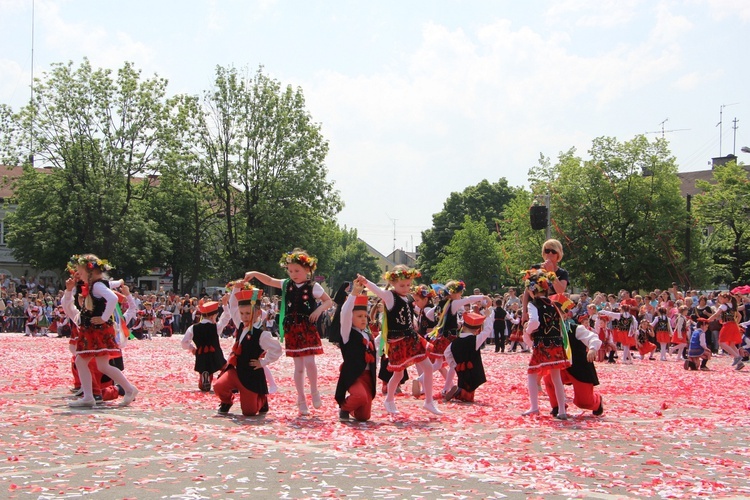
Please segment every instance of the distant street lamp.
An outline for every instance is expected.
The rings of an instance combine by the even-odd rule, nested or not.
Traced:
[[[750,153],[750,147],[746,146],[745,146],[741,148],[741,151],[746,153]]]

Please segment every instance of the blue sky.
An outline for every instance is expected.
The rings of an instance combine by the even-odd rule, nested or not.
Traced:
[[[724,104],[722,155],[733,152],[732,119],[738,118],[737,155],[749,164],[750,156],[738,150],[750,144],[750,58],[746,49],[750,18],[750,2],[744,0],[643,1],[639,0],[479,1],[234,1],[126,2],[35,0],[35,72],[37,77],[54,63],[90,59],[95,66],[115,68],[130,60],[147,75],[157,74],[170,80],[169,92],[198,94],[211,87],[216,65],[233,65],[253,72],[261,63],[273,78],[303,89],[310,112],[330,143],[328,170],[346,205],[339,218],[340,224],[357,228],[361,237],[385,254],[395,247],[412,250],[449,194],[485,179],[507,178],[511,185],[527,185],[527,172],[542,154],[553,157],[574,146],[584,155],[594,137],[609,135],[624,141],[639,133],[658,131],[663,119],[680,171],[703,170],[712,156],[719,156],[719,109]],[[28,100],[31,65],[31,0],[0,0],[0,101],[17,109]]]

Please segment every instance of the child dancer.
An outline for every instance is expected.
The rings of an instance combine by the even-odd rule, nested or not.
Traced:
[[[636,339],[636,346],[641,357],[641,361],[645,359],[646,354],[649,354],[649,359],[653,360],[653,353],[656,349],[656,345],[649,341],[652,336],[653,331],[651,325],[647,319],[640,320],[638,332]]]
[[[667,358],[667,346],[672,336],[673,332],[670,321],[668,316],[666,307],[659,307],[657,310],[657,316],[652,320],[651,324],[656,334],[656,339],[660,346],[661,360],[666,362]]]
[[[709,320],[719,319],[722,324],[719,334],[719,344],[723,351],[729,354],[733,357],[733,365],[737,371],[745,367],[736,345],[742,343],[742,334],[739,325],[739,316],[737,301],[735,297],[726,292],[721,292],[718,297],[719,306],[716,311]]]
[[[473,295],[465,298],[461,298],[466,286],[463,281],[450,280],[446,283],[445,288],[448,294],[447,300],[442,304],[438,306],[440,318],[438,324],[430,336],[433,346],[428,358],[433,364],[433,371],[441,368],[445,362],[444,351],[451,342],[457,338],[459,329],[458,320],[458,313],[463,310],[465,306],[486,300],[485,295]],[[444,394],[452,387],[455,374],[455,370],[449,367],[442,392]]]
[[[561,372],[561,377],[564,385],[573,385],[574,397],[573,403],[579,408],[592,411],[593,415],[598,416],[603,414],[603,401],[601,396],[594,392],[594,387],[599,384],[598,376],[594,362],[602,342],[598,335],[584,326],[576,323],[570,318],[568,323],[573,334],[569,338],[572,357],[571,366]],[[551,415],[555,416],[559,415],[560,405],[557,400],[557,394],[551,374],[547,373],[544,378],[545,387],[552,407]]]
[[[210,392],[212,384],[214,373],[222,369],[226,363],[220,343],[218,332],[223,330],[229,320],[230,313],[222,314],[217,324],[217,316],[219,308],[219,302],[213,301],[205,301],[201,299],[198,306],[198,311],[201,316],[200,322],[189,326],[186,331],[181,342],[181,347],[195,355],[194,369],[199,375],[198,388],[203,392]]]
[[[430,307],[430,300],[435,298],[437,294],[431,287],[422,284],[415,287],[412,293],[413,302],[416,318],[417,332],[425,341],[438,323],[435,312],[437,307]],[[417,364],[417,370],[419,374],[418,378],[412,381],[412,396],[419,397],[423,392],[421,388],[421,382],[423,379],[421,367]],[[441,365],[438,368],[444,378],[447,378],[448,370]],[[433,373],[437,365],[433,363]],[[431,345],[428,351],[432,349]]]
[[[612,326],[614,341],[621,344],[623,348],[623,364],[632,364],[633,360],[630,354],[630,347],[635,347],[636,343],[637,329],[637,320],[633,314],[637,314],[637,309],[631,310],[630,304],[622,300],[620,313],[615,312],[603,311],[604,314],[612,320]]]
[[[284,280],[271,277],[265,274],[253,271],[247,272],[243,281],[247,282],[254,278],[269,286],[282,289],[282,294],[279,324],[280,339],[285,342],[285,354],[294,359],[294,377],[299,413],[304,416],[309,414],[304,389],[306,371],[314,408],[320,408],[322,404],[317,384],[317,369],[314,356],[323,354],[321,339],[315,324],[321,314],[332,307],[333,303],[319,283],[314,283],[311,278],[317,264],[317,259],[309,255],[303,250],[296,248],[291,252],[283,254],[279,264],[288,271],[289,278]],[[322,302],[319,307],[316,301]]]
[[[688,306],[683,305],[678,308],[678,315],[675,322],[675,327],[672,336],[671,341],[674,345],[670,350],[677,353],[677,362],[684,358],[683,357],[684,351],[688,344],[689,320],[688,315]]]
[[[524,330],[524,341],[529,345],[533,345],[532,355],[529,362],[528,375],[528,387],[530,403],[530,408],[523,415],[538,415],[539,411],[538,405],[539,377],[549,371],[554,388],[559,408],[558,413],[555,417],[561,420],[567,420],[565,408],[566,400],[565,391],[560,371],[570,366],[563,344],[563,333],[561,329],[561,316],[559,311],[547,296],[547,292],[552,289],[552,284],[556,279],[555,273],[537,269],[530,269],[525,272],[524,279],[529,298],[527,306],[529,320]]]
[[[371,415],[372,402],[376,393],[375,383],[376,361],[376,351],[372,334],[367,330],[368,318],[367,310],[368,302],[367,296],[361,294],[364,288],[361,282],[354,282],[351,293],[341,308],[340,323],[341,349],[343,360],[334,398],[340,406],[339,418],[344,421],[349,419],[351,414],[357,420],[363,422],[369,420]],[[350,396],[345,396],[348,391]]]
[[[227,415],[233,403],[235,391],[239,393],[242,415],[251,416],[268,411],[268,390],[264,367],[276,361],[281,355],[282,349],[280,343],[267,331],[261,330],[262,322],[259,300],[262,294],[261,290],[255,289],[239,280],[235,283],[232,295],[229,299],[229,309],[233,320],[238,326],[237,335],[226,368],[219,376],[214,386],[214,391],[220,400],[219,414]]]
[[[463,324],[459,336],[446,349],[444,353],[446,361],[457,372],[458,385],[451,388],[445,395],[445,400],[449,401],[453,398],[466,402],[474,402],[475,390],[486,382],[480,347],[493,331],[494,317],[494,309],[487,318],[480,314],[470,312],[463,314]]]
[[[118,301],[117,296],[109,287],[109,282],[104,273],[112,268],[107,262],[92,254],[72,255],[69,268],[75,269],[75,277],[67,280],[63,306],[72,319],[76,313],[73,303],[73,290],[78,279],[84,281],[83,295],[84,303],[79,315],[80,326],[75,348],[75,362],[81,382],[83,397],[68,404],[73,407],[93,407],[96,403],[93,393],[92,382],[92,374],[87,365],[93,356],[98,370],[123,388],[125,394],[121,406],[127,406],[133,402],[139,391],[135,386],[131,384],[121,370],[109,364],[110,353],[117,353],[119,348],[115,340],[115,333],[112,323],[112,316]]]
[[[707,363],[711,358],[712,354],[706,343],[706,339],[705,335],[708,329],[709,320],[705,318],[701,318],[694,316],[693,320],[697,326],[691,333],[689,341],[688,358],[683,365],[686,370],[699,370],[708,371]]]
[[[406,368],[414,364],[422,365],[425,396],[424,409],[436,415],[443,413],[435,407],[433,396],[433,376],[432,365],[427,358],[426,341],[418,335],[414,329],[414,313],[409,296],[413,279],[422,275],[419,271],[402,265],[396,265],[385,277],[392,289],[385,291],[359,274],[357,280],[374,293],[384,302],[386,312],[382,335],[389,362],[387,370],[393,373],[387,385],[387,394],[384,405],[387,412],[393,414],[398,413],[395,402],[396,391]]]

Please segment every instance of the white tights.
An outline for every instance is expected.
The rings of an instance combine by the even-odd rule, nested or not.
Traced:
[[[418,370],[422,370],[422,375],[424,387],[425,400],[425,404],[429,404],[433,403],[433,367],[431,362],[427,358],[416,365]],[[403,370],[392,372],[392,376],[388,382],[387,389],[386,401],[390,403],[395,403],[395,395],[399,385],[403,377]]]
[[[129,382],[121,370],[109,364],[109,355],[95,356],[97,368],[100,373],[109,377],[116,384],[121,386],[126,393],[130,393],[134,390],[134,386]],[[92,382],[92,375],[88,365],[91,358],[85,358],[77,355],[75,359],[75,363],[83,392],[83,399],[87,401],[94,401]]]
[[[307,377],[310,385],[310,390],[313,395],[318,394],[317,379],[317,368],[314,355],[307,355],[309,356],[294,357],[294,379],[295,387],[297,391],[298,401],[305,401],[305,395],[304,388],[305,384],[305,372],[307,373]]]

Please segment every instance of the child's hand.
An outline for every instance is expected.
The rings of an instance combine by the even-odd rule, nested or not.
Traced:
[[[591,349],[587,351],[587,355],[586,357],[587,361],[592,363],[596,360],[596,356],[597,352],[595,350]]]
[[[245,282],[247,282],[251,280],[256,277],[256,272],[252,271],[250,271],[246,273],[242,281]]]
[[[261,363],[260,359],[251,359],[249,363],[250,366],[257,370],[258,369],[262,369],[263,367]]]
[[[364,285],[360,282],[359,281],[355,281],[352,285],[352,294],[356,296],[361,294],[364,289]]]
[[[361,274],[357,274],[357,278],[355,279],[355,283],[359,283],[360,284],[364,287],[366,285],[367,281],[367,279],[363,276]]]
[[[66,280],[65,284],[66,288],[67,291],[71,291],[75,289],[76,285],[76,280],[72,277],[71,277]]]
[[[121,293],[126,296],[130,295],[130,290],[128,286],[123,284],[121,287]]]

